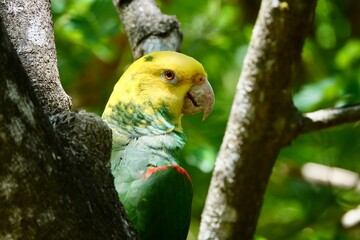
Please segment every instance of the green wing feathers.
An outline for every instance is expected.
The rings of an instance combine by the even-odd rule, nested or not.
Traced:
[[[149,167],[140,179],[133,181],[129,187],[127,192],[120,197],[121,200],[131,221],[137,229],[140,239],[186,239],[188,231],[191,216],[192,186],[190,178],[184,169],[177,165],[169,165],[158,167]]]

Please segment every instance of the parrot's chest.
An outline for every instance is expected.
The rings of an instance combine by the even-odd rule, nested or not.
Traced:
[[[137,173],[141,175],[146,171],[148,166],[156,167],[171,164],[178,164],[178,160],[179,152],[184,145],[181,141],[177,141],[172,134],[161,134],[163,135],[145,136],[132,139],[124,143],[120,150],[113,149],[111,161],[111,166],[113,174],[116,178],[117,174],[116,171],[120,168],[128,168],[132,170],[134,174]]]
[[[187,232],[191,214],[192,190],[192,186],[190,178],[186,171],[178,165],[178,153],[184,144],[177,142],[173,135],[159,135],[157,136],[136,138],[130,141],[120,148],[122,150],[111,153],[117,158],[112,157],[111,164],[113,174],[115,178],[115,186],[121,201],[124,205],[127,214],[139,233],[141,239],[186,239]]]

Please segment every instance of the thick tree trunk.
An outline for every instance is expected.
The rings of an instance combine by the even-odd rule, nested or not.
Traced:
[[[41,10],[31,5],[17,6],[22,1],[1,1],[0,28],[0,186],[0,239],[134,239],[135,234],[126,217],[113,186],[113,179],[108,164],[111,146],[111,131],[98,116],[84,112],[74,113],[69,112],[69,99],[62,89],[57,75],[56,58],[53,47],[49,47],[48,31],[52,31],[50,18],[39,20],[42,14],[50,16],[48,6]],[[26,19],[12,18],[12,14]],[[21,21],[20,26],[11,20]],[[16,44],[17,51],[13,48],[12,41]],[[7,30],[12,33],[12,38],[7,34]],[[28,10],[27,15],[21,15]],[[35,24],[31,19],[37,19]]]

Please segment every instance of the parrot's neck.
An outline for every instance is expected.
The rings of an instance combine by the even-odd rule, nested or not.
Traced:
[[[123,161],[127,162],[142,161],[147,161],[148,165],[159,166],[171,164],[178,164],[179,154],[180,150],[184,147],[186,139],[185,135],[175,127],[171,117],[165,107],[159,108],[159,110],[151,109],[145,109],[135,106],[122,106],[118,104],[111,115],[103,116],[105,120],[113,131],[113,145],[111,161],[111,166],[117,166]]]
[[[175,130],[177,132],[182,133],[181,122],[181,113],[179,116],[175,116],[171,115],[166,105],[158,106],[153,106],[150,101],[145,104],[141,105],[137,105],[130,103],[126,103],[118,102],[116,105],[112,106],[110,113],[106,113],[103,118],[107,123],[112,124],[119,130],[122,134],[127,135],[132,138],[136,137],[162,134],[171,132]]]

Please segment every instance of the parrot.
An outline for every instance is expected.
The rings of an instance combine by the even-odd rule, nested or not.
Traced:
[[[207,118],[213,109],[214,101],[214,94],[203,65],[193,58],[181,53],[170,51],[161,51],[147,54],[132,63],[123,74],[116,84],[103,112],[102,118],[112,130],[113,137],[110,164],[111,172],[114,177],[114,184],[119,198],[131,223],[137,231],[139,239],[165,239],[170,240],[179,239],[186,239],[190,223],[193,192],[191,178],[185,169],[181,167],[179,159],[181,149],[185,146],[186,137],[182,128],[181,122],[183,114],[194,114],[203,112],[203,121]]]

